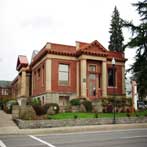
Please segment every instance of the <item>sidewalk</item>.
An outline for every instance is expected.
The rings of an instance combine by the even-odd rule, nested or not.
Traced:
[[[19,129],[16,125],[12,120],[12,118],[11,114],[8,114],[1,110],[0,111],[0,134],[6,134],[4,133],[9,134],[10,131],[10,133],[19,131]]]
[[[107,131],[123,129],[127,129],[142,128],[147,128],[147,123],[143,123],[127,124],[117,124],[103,125],[99,125],[83,126],[65,127],[51,128],[47,128],[29,129],[19,129],[13,121],[12,122],[11,115],[9,114],[4,113],[6,112],[0,111],[0,135],[5,135],[24,134],[28,135],[33,134],[42,134],[61,133],[67,133],[89,131]]]

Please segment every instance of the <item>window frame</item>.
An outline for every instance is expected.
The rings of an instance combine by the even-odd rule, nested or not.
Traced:
[[[113,80],[113,68],[111,67],[109,67],[107,71],[108,76],[107,77],[107,81],[108,85],[107,83],[109,89],[110,88],[116,87],[117,83],[116,81],[117,81],[116,75],[117,77],[116,68],[114,68],[114,83]],[[109,84],[109,73],[110,69],[112,72],[112,85]],[[114,85],[113,86],[113,84],[114,84]]]
[[[70,84],[70,65],[66,63],[59,63],[58,66],[58,85],[61,86],[69,86]],[[68,78],[67,83],[68,84],[61,83],[63,82],[60,82],[64,80],[60,80],[60,73],[67,73],[68,75],[67,80]],[[68,68],[68,71],[60,71],[60,65],[64,65],[68,66],[67,70]]]
[[[41,71],[42,75],[42,87],[44,87],[45,83],[45,67],[43,63],[41,70],[42,68],[42,73]]]

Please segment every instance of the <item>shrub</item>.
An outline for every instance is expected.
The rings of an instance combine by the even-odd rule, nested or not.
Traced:
[[[137,113],[134,114],[136,115],[134,116],[139,117],[139,114]]]
[[[102,112],[105,113],[106,113],[106,108],[103,108]]]
[[[49,115],[48,114],[48,119],[52,120],[51,119],[53,118]]]
[[[104,98],[102,100],[102,105],[103,107],[107,106],[108,102],[109,103],[108,99]]]
[[[13,105],[18,105],[17,101],[15,100],[9,100],[6,104],[6,109],[7,113],[12,113],[12,109]]]
[[[108,113],[112,113],[113,109],[113,107],[110,103],[107,107],[107,111]]]
[[[39,105],[32,105],[32,106],[36,113],[36,115],[40,115],[38,116],[42,115],[46,114],[46,113],[43,106]]]
[[[98,113],[95,113],[94,117],[97,118],[99,117]]]
[[[51,104],[47,103],[43,105],[44,111],[47,113],[48,110],[50,105]]]
[[[71,105],[74,106],[79,106],[80,104],[80,99],[76,98],[78,99],[72,99],[70,102]]]
[[[31,101],[31,105],[34,105],[32,106],[37,105],[41,105],[41,102],[39,98],[37,100],[36,98]]]
[[[129,117],[132,115],[129,113],[126,114],[128,118]]]
[[[126,112],[129,113],[131,112],[130,108],[127,108]]]
[[[74,119],[77,119],[78,117],[78,115],[74,115]]]
[[[125,107],[121,108],[121,111],[119,112],[124,113],[125,111]]]
[[[85,106],[87,112],[92,112],[92,103],[89,101],[86,100],[81,103]]]
[[[52,108],[51,109],[55,112],[55,114],[59,113],[59,105],[55,103],[48,103],[42,106],[40,104],[36,103],[35,102],[32,106],[34,109],[37,115],[42,115],[47,114],[48,109]]]
[[[57,103],[49,103],[44,105],[44,109],[46,110],[47,109],[48,110],[49,108],[52,108],[52,109],[55,112],[55,114],[59,113],[59,110],[60,110],[59,105]],[[48,109],[47,109],[48,108]]]

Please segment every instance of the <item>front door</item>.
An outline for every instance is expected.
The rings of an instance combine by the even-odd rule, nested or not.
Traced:
[[[93,73],[89,74],[89,79],[88,77],[89,81],[88,83],[90,84],[88,84],[89,86],[89,96],[94,98],[95,96],[96,98],[96,74],[91,74]]]
[[[100,90],[101,92],[101,75],[100,64],[96,63],[98,64],[88,64],[88,74],[87,72],[88,76],[88,78],[87,85],[88,83],[87,89],[88,87],[88,97],[92,99],[94,99],[100,97],[101,95]]]

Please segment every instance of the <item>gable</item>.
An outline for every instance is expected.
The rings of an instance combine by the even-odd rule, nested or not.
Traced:
[[[26,56],[20,55],[19,54],[17,61],[16,69],[19,70],[23,67],[27,67],[28,65],[28,61]]]
[[[96,40],[91,43],[81,48],[80,48],[78,52],[81,54],[84,53],[85,54],[94,55],[98,55],[107,56],[107,54],[108,50],[107,50]]]
[[[83,48],[82,50],[90,51],[101,52],[107,52],[107,50],[96,40],[94,41],[88,45]]]

